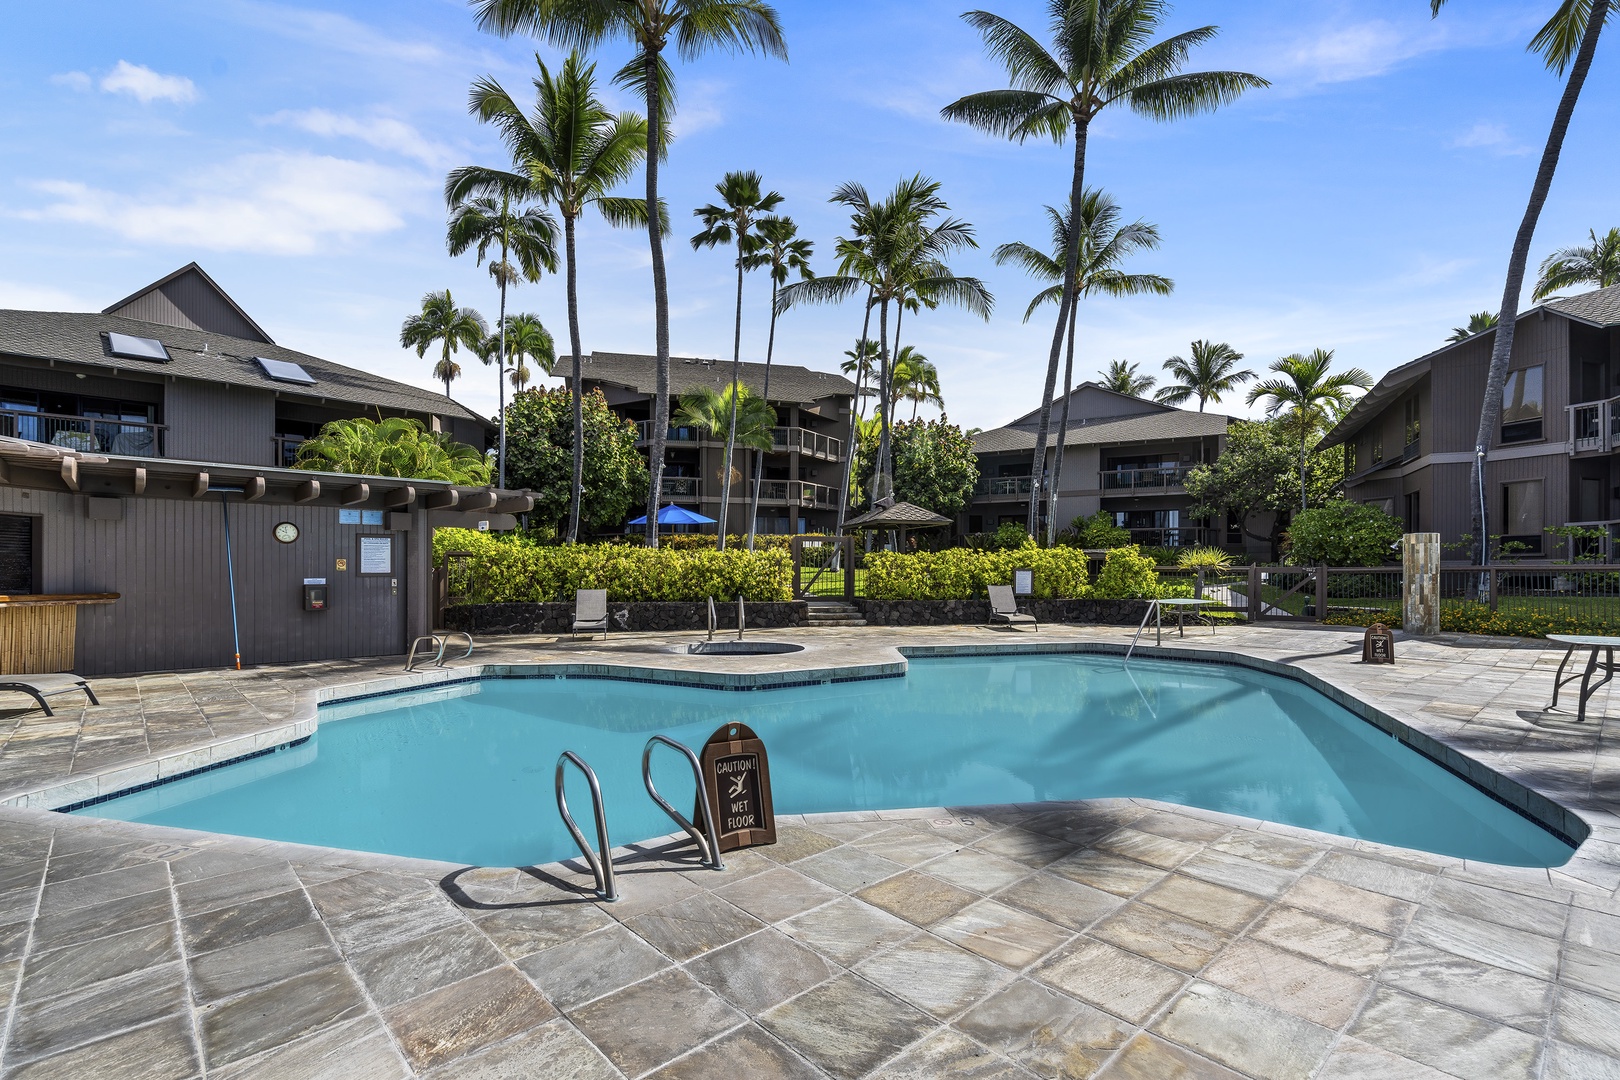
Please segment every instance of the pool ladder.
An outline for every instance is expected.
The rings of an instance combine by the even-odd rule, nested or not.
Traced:
[[[642,778],[649,796],[694,841],[704,865],[715,870],[725,869],[718,848],[711,807],[699,759],[689,747],[661,735],[654,735],[646,743],[642,757]],[[573,751],[565,750],[558,759],[555,772],[555,795],[560,816],[591,870],[597,894],[603,901],[612,902],[619,899],[600,783],[593,769]],[[661,743],[684,756],[692,769],[697,788],[697,800],[705,831],[701,831],[658,793],[651,776],[651,759],[653,751]],[[565,780],[569,764],[578,769],[586,779],[590,792],[597,837],[596,851],[592,849],[568,808],[565,791]]]
[[[471,655],[474,647],[473,639],[467,632],[453,631],[448,633],[419,636],[413,641],[409,651],[405,671],[409,673],[415,671],[417,649],[425,642],[429,644],[430,650],[435,650],[432,662],[434,666],[443,667],[446,662],[445,653],[453,638],[464,638],[466,643],[466,651],[454,659],[464,659]]]

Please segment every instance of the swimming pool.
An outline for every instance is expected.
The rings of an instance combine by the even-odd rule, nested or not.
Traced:
[[[640,782],[641,751],[650,734],[662,733],[697,749],[719,724],[739,721],[753,728],[767,745],[778,814],[1134,796],[1211,809],[1472,859],[1525,866],[1559,866],[1573,853],[1569,844],[1313,690],[1295,681],[1234,665],[1141,660],[1083,654],[913,659],[904,677],[743,692],[592,678],[475,680],[436,690],[325,707],[316,736],[298,746],[74,811],[86,815],[481,865],[535,865],[577,854],[555,811],[553,770],[560,751],[571,749],[592,765],[601,780],[614,845],[669,833],[675,826],[650,802]],[[655,755],[654,780],[674,806],[692,805],[690,769],[672,753]],[[568,801],[591,834],[584,783],[572,776]]]

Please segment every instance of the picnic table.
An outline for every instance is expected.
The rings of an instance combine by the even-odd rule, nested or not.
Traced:
[[[1548,634],[1547,640],[1563,645],[1567,648],[1556,673],[1552,699],[1547,708],[1548,712],[1556,708],[1560,691],[1564,685],[1580,678],[1581,684],[1578,701],[1577,722],[1584,722],[1587,703],[1592,694],[1612,678],[1615,671],[1614,649],[1620,645],[1620,636]],[[1582,671],[1564,676],[1565,667],[1578,649],[1588,650],[1587,661]],[[1602,677],[1593,684],[1592,677],[1601,665]],[[1600,666],[1599,653],[1604,656]]]

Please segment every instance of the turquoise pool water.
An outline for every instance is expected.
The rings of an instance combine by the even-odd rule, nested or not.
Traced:
[[[611,839],[616,845],[674,831],[639,782],[641,751],[649,735],[660,732],[697,749],[722,722],[748,723],[767,744],[777,813],[791,813],[1135,796],[1212,809],[1504,865],[1551,866],[1568,860],[1569,845],[1315,692],[1291,680],[1234,666],[1137,660],[1127,670],[1116,657],[1047,656],[914,659],[906,677],[741,693],[589,678],[490,680],[327,708],[317,735],[306,744],[82,809],[86,815],[482,865],[542,864],[575,853],[554,807],[553,770],[560,751],[571,748],[594,767],[604,788]],[[690,769],[671,752],[656,752],[654,778],[674,806],[692,805]],[[583,829],[592,836],[587,790],[575,774],[568,798]]]

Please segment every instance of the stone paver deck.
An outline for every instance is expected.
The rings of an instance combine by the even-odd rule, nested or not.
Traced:
[[[347,683],[397,678],[397,660],[98,680],[99,709],[11,715],[0,729],[0,914],[0,984],[8,994],[0,1056],[3,1078],[475,1078],[942,1077],[1561,1078],[1620,1077],[1620,738],[1600,693],[1586,725],[1541,713],[1558,653],[1497,643],[1401,642],[1397,668],[1363,667],[1348,632],[1234,628],[1174,644],[1292,665],[1329,691],[1370,703],[1417,739],[1502,773],[1501,794],[1592,827],[1575,860],[1551,871],[1495,867],[1137,799],[781,818],[777,845],[729,854],[725,872],[696,869],[689,849],[646,843],[620,853],[622,902],[594,903],[578,865],[484,869],[71,817],[40,809],[237,755],[308,730],[313,700]],[[941,628],[793,632],[814,647],[799,656],[704,661],[720,674],[884,663],[891,647],[1121,643],[1128,631],[1046,628],[1037,636]],[[604,645],[528,640],[479,650],[484,663],[578,662],[692,670],[663,637],[618,637]]]

